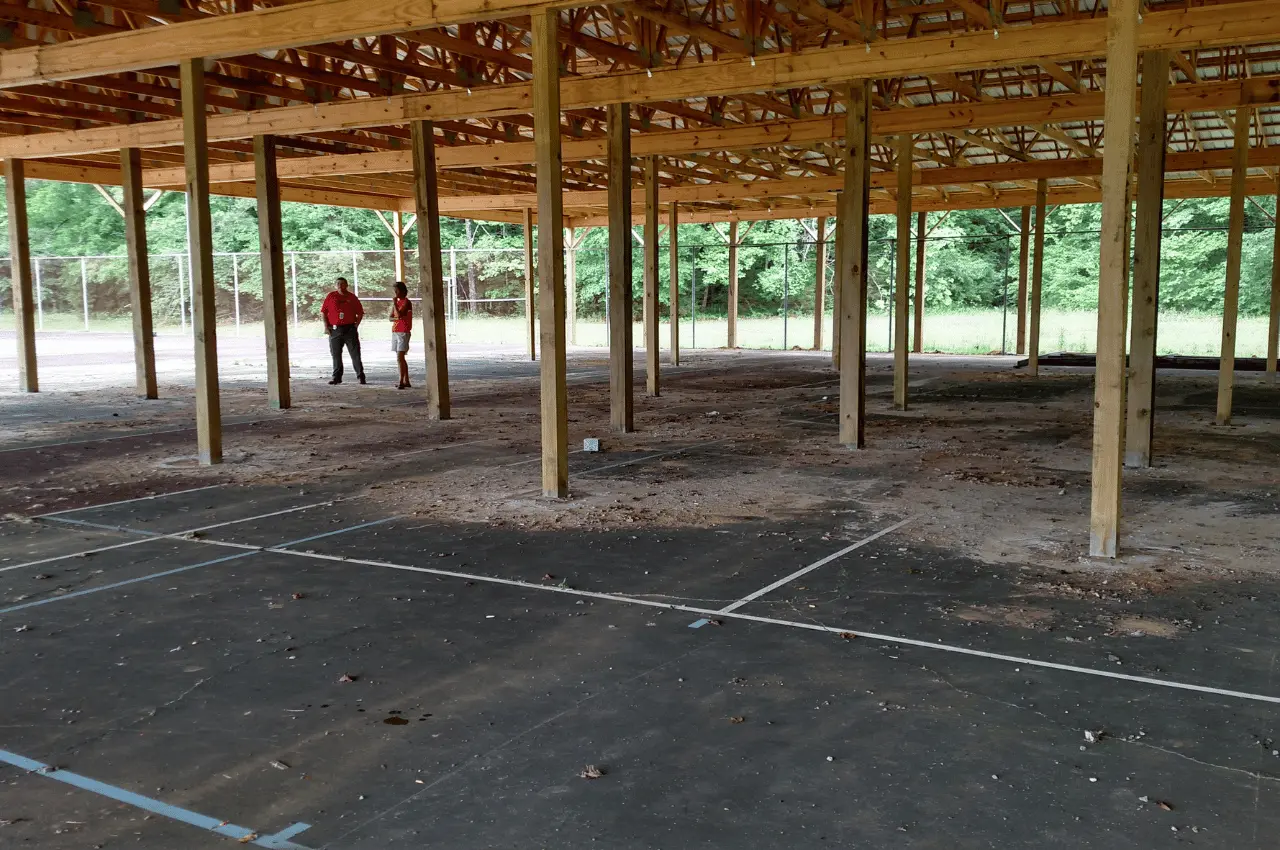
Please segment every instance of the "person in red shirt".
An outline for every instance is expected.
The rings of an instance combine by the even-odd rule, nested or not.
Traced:
[[[391,306],[389,318],[392,323],[392,350],[396,353],[399,371],[398,389],[411,388],[406,357],[413,324],[413,307],[407,293],[407,286],[402,282],[395,282],[394,287],[395,296]]]
[[[367,384],[361,356],[358,327],[363,317],[363,307],[358,297],[349,292],[347,279],[340,277],[336,281],[337,289],[327,294],[320,308],[326,334],[328,335],[333,366],[331,385],[341,384],[344,371],[341,351],[345,345],[360,384]]]

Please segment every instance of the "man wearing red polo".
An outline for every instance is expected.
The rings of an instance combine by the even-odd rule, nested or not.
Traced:
[[[340,277],[336,280],[337,290],[329,292],[322,304],[321,313],[329,343],[333,364],[332,378],[329,385],[341,384],[344,370],[342,359],[342,348],[346,347],[360,384],[365,384],[366,380],[361,357],[358,327],[364,315],[363,307],[357,296],[349,292],[347,279]]]

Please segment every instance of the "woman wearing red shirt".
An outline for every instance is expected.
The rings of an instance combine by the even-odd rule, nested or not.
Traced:
[[[402,282],[396,282],[394,286],[395,296],[391,308],[389,318],[392,323],[392,350],[396,353],[399,371],[398,389],[411,388],[406,357],[413,324],[413,308],[407,294],[407,286]]]

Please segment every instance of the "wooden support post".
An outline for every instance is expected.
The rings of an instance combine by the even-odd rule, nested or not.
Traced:
[[[288,409],[291,404],[287,301],[282,232],[282,220],[275,139],[271,136],[261,135],[254,138],[254,149],[263,309],[266,355],[268,403],[274,409]]]
[[[1235,123],[1225,281],[1221,353],[1216,421],[1218,425],[1230,425],[1232,413],[1240,276],[1251,115],[1249,108],[1242,107],[1235,110]]]
[[[851,448],[862,448],[865,443],[865,388],[866,326],[868,277],[867,272],[870,175],[870,110],[872,94],[870,80],[861,80],[849,85],[844,146],[845,172],[838,225],[842,232],[839,304],[840,342],[840,405],[839,442]]]
[[[1133,294],[1127,398],[1127,421],[1125,431],[1125,467],[1144,468],[1151,466],[1155,389],[1155,369],[1166,140],[1166,100],[1171,54],[1167,51],[1147,51],[1142,58],[1143,67],[1137,155],[1138,168],[1133,256]]]
[[[530,360],[537,360],[536,338],[538,330],[535,295],[534,260],[533,209],[526,207],[523,211],[525,294],[526,328],[528,355]]]
[[[1137,35],[1140,0],[1112,0],[1107,17],[1107,79],[1104,110],[1104,134],[1106,141],[1103,160],[1098,319],[1092,464],[1090,555],[1113,558],[1117,556],[1121,507],[1123,436],[1125,420],[1126,335],[1128,288],[1129,178],[1133,160],[1135,104],[1137,95]]]
[[[633,409],[633,264],[631,246],[631,175],[630,110],[628,104],[613,104],[606,107],[608,151],[608,307],[610,374],[611,426],[614,431],[628,433],[634,430]]]
[[[895,283],[894,346],[894,408],[900,410],[906,410],[908,406],[910,304],[909,299],[911,244],[911,192],[913,140],[911,134],[902,134],[898,140],[897,165],[897,223]]]
[[[729,223],[728,264],[729,284],[727,318],[727,347],[732,349],[737,347],[737,330],[739,287],[738,260],[738,221],[733,221]]]
[[[913,352],[921,353],[923,349],[924,290],[925,286],[926,244],[927,211],[920,211],[917,216],[917,226],[914,305],[914,319]]]
[[[840,345],[842,292],[844,288],[847,260],[843,252],[844,240],[844,215],[843,192],[839,190],[836,194],[836,222],[834,236],[834,250],[835,254],[833,287],[832,367],[838,371],[840,367]]]
[[[1268,337],[1267,372],[1274,380],[1277,375],[1277,363],[1280,352],[1280,170],[1277,170],[1277,184],[1276,223],[1273,239],[1273,262],[1271,280]]]
[[[537,201],[540,220],[545,223],[538,241],[539,312],[542,354],[541,375],[542,485],[544,497],[565,498],[569,495],[567,458],[568,452],[563,235],[563,202],[560,115],[560,51],[558,42],[559,10],[533,12],[531,19],[533,74],[533,111]]]
[[[1028,371],[1031,376],[1038,376],[1038,366],[1041,314],[1041,300],[1042,290],[1047,192],[1047,180],[1042,178],[1037,181],[1032,266],[1029,297]]]
[[[647,395],[655,397],[660,394],[659,321],[658,287],[659,281],[658,254],[659,204],[657,166],[656,156],[645,157],[645,215],[644,238],[644,309],[645,323],[644,330],[646,357]]]
[[[203,466],[222,462],[222,442],[216,332],[215,290],[208,162],[207,114],[205,104],[204,59],[183,60],[180,65],[188,221],[188,241],[191,258],[192,319],[195,351],[195,381],[198,459]]]
[[[1026,353],[1026,341],[1029,273],[1029,255],[1031,231],[1031,208],[1025,205],[1021,208],[1020,227],[1019,264],[1018,272],[1017,306],[1016,354]]]
[[[394,269],[395,281],[405,282],[406,270],[406,255],[404,238],[405,232],[402,213],[394,210],[391,221],[391,232],[393,239]]]
[[[151,281],[149,271],[145,202],[143,194],[141,151],[136,148],[127,148],[120,151],[123,198],[120,208],[124,219],[135,357],[136,391],[139,398],[158,399],[158,386],[155,363]]]
[[[569,344],[577,345],[576,322],[576,255],[579,244],[574,227],[565,227],[566,251],[565,273],[566,285],[566,326]]]
[[[679,249],[678,226],[678,203],[670,202],[668,210],[669,252],[669,341],[670,365],[679,366],[680,350],[679,323]]]
[[[446,284],[442,260],[434,128],[431,121],[415,121],[410,124],[418,250],[418,264],[426,365],[427,415],[430,420],[447,420],[451,418],[451,401],[449,385],[446,333]]]
[[[813,350],[817,351],[822,349],[823,339],[825,305],[826,273],[826,217],[818,217],[817,222],[815,251],[816,275],[815,273]]]
[[[38,393],[38,382],[35,331],[35,315],[37,311],[33,290],[26,196],[24,161],[7,157],[4,161],[4,174],[6,186],[7,215],[11,262],[12,296],[18,347],[18,387],[21,392]]]

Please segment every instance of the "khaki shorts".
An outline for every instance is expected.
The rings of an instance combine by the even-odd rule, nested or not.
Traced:
[[[409,351],[410,332],[392,332],[392,351],[398,353]]]

